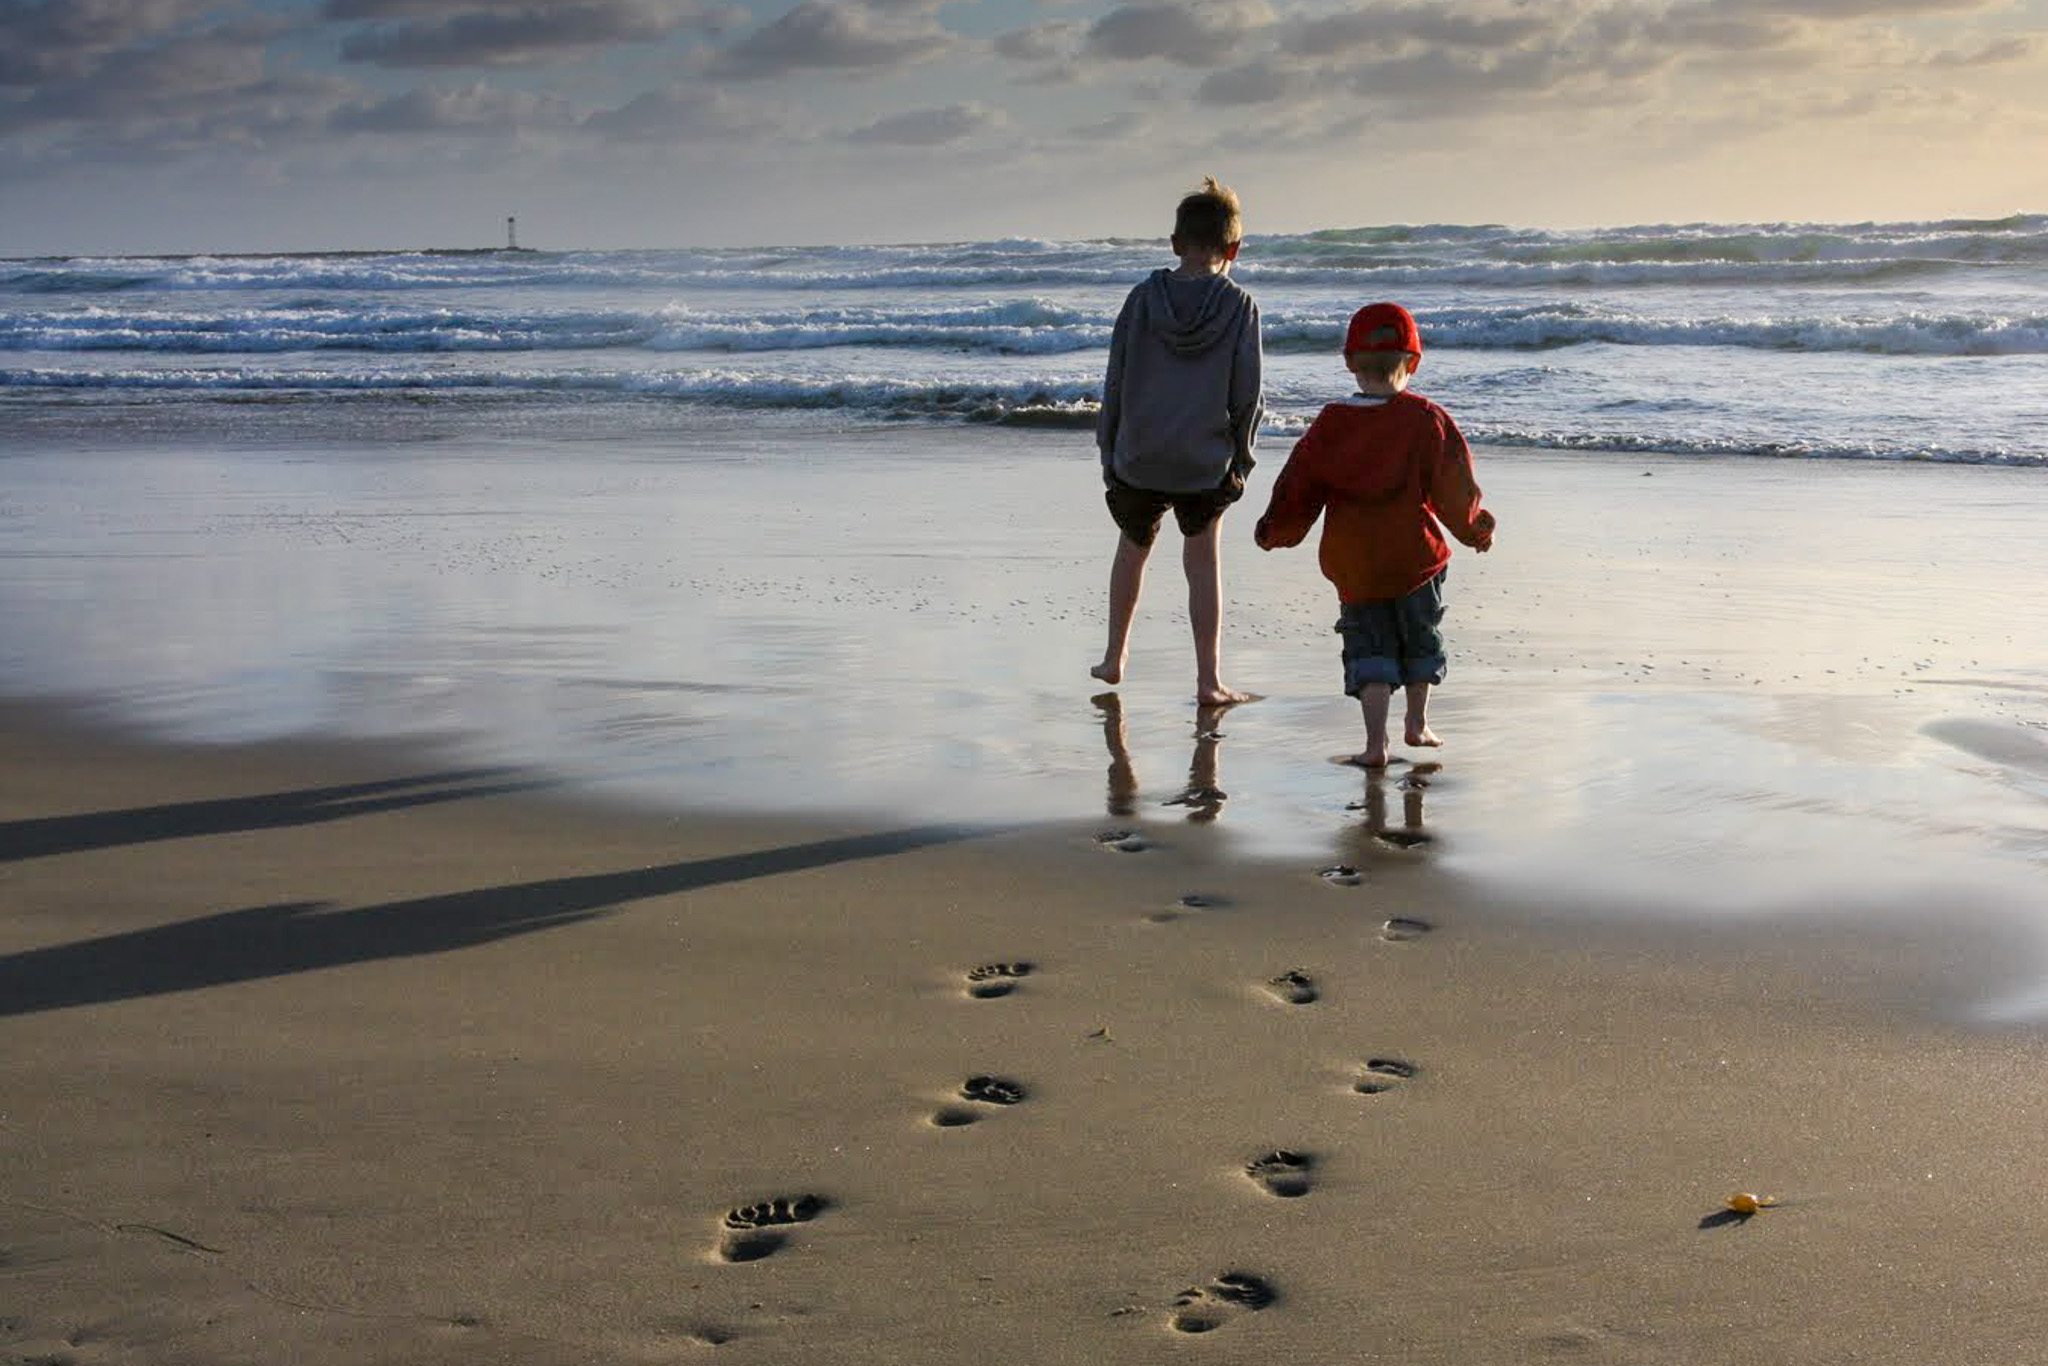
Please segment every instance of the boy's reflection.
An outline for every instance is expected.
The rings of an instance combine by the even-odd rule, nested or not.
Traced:
[[[1424,824],[1424,795],[1433,777],[1443,766],[1435,761],[1411,765],[1396,778],[1386,770],[1368,770],[1364,801],[1352,804],[1351,809],[1362,809],[1365,816],[1364,833],[1382,844],[1405,849],[1429,843],[1433,838]],[[1390,782],[1401,792],[1402,822],[1399,828],[1390,827],[1388,788]]]
[[[1189,821],[1203,824],[1216,819],[1228,797],[1219,787],[1220,722],[1227,706],[1197,707],[1195,743],[1186,789],[1163,804],[1186,807]],[[1102,713],[1104,736],[1110,759],[1107,775],[1106,810],[1111,816],[1128,817],[1137,812],[1138,782],[1130,754],[1121,694],[1107,691],[1090,699]]]

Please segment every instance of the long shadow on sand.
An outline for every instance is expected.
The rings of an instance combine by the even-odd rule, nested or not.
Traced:
[[[624,871],[519,883],[352,909],[336,909],[325,903],[297,902],[235,910],[173,924],[0,957],[0,1017],[172,993],[375,960],[447,951],[596,918],[625,902],[902,852],[985,833],[959,827],[928,826],[823,840],[780,848]]]
[[[183,838],[297,826],[442,802],[534,791],[550,785],[545,779],[512,780],[515,769],[477,768],[302,790],[32,819],[0,823],[0,862]]]

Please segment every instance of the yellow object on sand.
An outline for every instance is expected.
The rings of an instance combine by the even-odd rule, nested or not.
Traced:
[[[1746,1192],[1738,1192],[1729,1196],[1725,1202],[1728,1209],[1738,1214],[1747,1215],[1755,1214],[1761,1209],[1773,1206],[1778,1203],[1776,1197],[1770,1195],[1760,1196]]]

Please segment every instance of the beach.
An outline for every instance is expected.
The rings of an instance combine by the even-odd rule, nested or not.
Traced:
[[[1409,851],[1386,848],[1347,886],[1309,866],[1221,856],[1200,825],[1145,821],[1140,849],[1099,844],[1100,819],[1007,829],[639,814],[496,789],[503,775],[434,771],[404,748],[137,747],[11,707],[4,728],[7,1344],[17,1359],[125,1362],[820,1361],[1303,1359],[1417,1361],[2019,1361],[2032,1350],[2048,1207],[2026,1175],[2044,1156],[2032,1082],[2048,1053],[2037,1027],[1958,1025],[1943,1010],[2039,956],[2019,928],[1905,903],[1761,925],[1583,924],[1567,906],[1509,908]],[[1721,1206],[1742,1189],[1784,1202],[1741,1221]],[[724,1221],[746,1208],[791,1219],[736,1233]]]
[[[1223,676],[1255,701],[1198,709],[1175,536],[1155,552],[1122,685],[1095,683],[1113,546],[1090,427],[1117,301],[1165,247],[1139,239],[511,253],[402,252],[0,260],[0,1359],[85,1366],[407,1366],[728,1360],[774,1366],[1139,1363],[2022,1363],[2036,1358],[2048,1216],[2037,1080],[2048,1057],[2048,665],[2038,595],[2048,576],[2048,332],[2038,310],[2048,218],[1913,223],[1353,228],[1249,238],[1237,272],[1263,308],[1267,415],[1244,504],[1225,515]],[[1340,388],[1335,332],[1371,297],[1413,303],[1430,347],[1416,384],[1463,423],[1500,536],[1491,554],[1457,553],[1446,583],[1449,673],[1430,710],[1444,743],[1369,775],[1314,552],[1258,553],[1250,533],[1295,435]]]
[[[1454,562],[1444,750],[1374,779],[1329,760],[1357,747],[1356,706],[1335,692],[1334,607],[1307,554],[1263,556],[1226,535],[1226,674],[1262,699],[1215,717],[1194,709],[1174,562],[1156,563],[1120,697],[1088,681],[1109,544],[1087,452],[1033,433],[695,423],[686,442],[606,429],[582,444],[452,417],[446,437],[307,445],[288,406],[204,439],[48,441],[12,464],[5,654],[15,693],[0,721],[0,1051],[5,1073],[0,1333],[16,1359],[164,1363],[1184,1361],[2024,1361],[2033,1349],[2048,1206],[2027,1176],[2048,1148],[2032,1101],[2048,975],[2038,910],[2048,758],[2037,618],[2042,490],[2034,470],[1481,450],[1500,548]],[[1780,1201],[1745,1219],[1723,1208],[1742,1191]]]

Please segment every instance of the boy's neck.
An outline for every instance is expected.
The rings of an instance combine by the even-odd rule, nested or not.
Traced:
[[[1360,394],[1369,397],[1391,398],[1404,392],[1408,383],[1408,377],[1404,375],[1397,380],[1382,379],[1375,377],[1355,377]]]
[[[1179,255],[1179,264],[1173,273],[1180,278],[1199,278],[1228,273],[1232,257],[1203,251],[1194,253],[1183,253]]]

